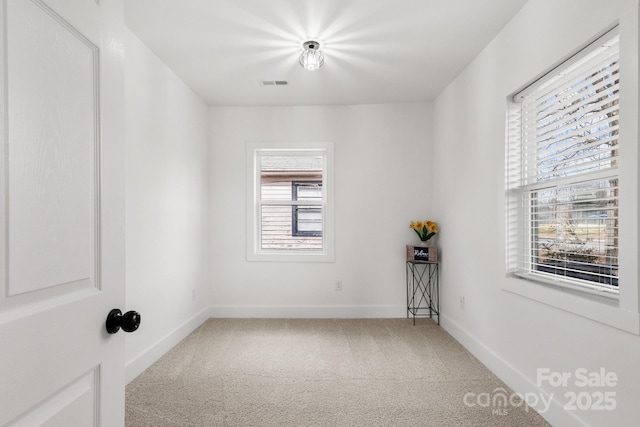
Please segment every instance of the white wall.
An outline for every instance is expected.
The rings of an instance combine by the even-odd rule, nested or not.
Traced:
[[[549,393],[555,396],[555,405],[544,415],[557,426],[590,425],[632,426],[640,423],[640,368],[640,337],[504,290],[510,280],[505,274],[505,210],[504,177],[505,111],[509,95],[621,18],[621,31],[637,36],[638,16],[633,14],[636,1],[562,0],[530,0],[500,34],[434,102],[434,168],[432,213],[440,221],[441,275],[443,326],[511,386],[521,393]],[[613,411],[567,411],[562,408],[567,401],[564,392],[591,392],[614,391],[617,408]],[[618,375],[616,387],[582,388],[575,386],[575,371],[578,367],[593,372],[603,368]],[[548,368],[552,371],[573,373],[567,388],[545,386],[537,388],[537,368]],[[631,90],[630,97],[638,97],[636,82],[630,81],[626,86]],[[637,250],[632,250],[629,269],[637,268]],[[621,281],[622,286],[638,287],[637,280]],[[628,61],[625,65],[633,75],[638,65]],[[466,297],[464,310],[460,305],[460,296]],[[636,188],[637,182],[627,182],[627,188]],[[637,175],[637,159],[632,159],[636,170],[630,176]],[[631,138],[626,143],[635,145],[638,141]]]
[[[127,29],[125,38],[126,178],[126,308],[139,311],[143,317],[141,327],[135,334],[127,335],[126,345],[127,379],[131,380],[206,318],[208,299],[208,220],[207,109],[204,103],[131,32]]]
[[[393,105],[290,107],[211,107],[209,111],[211,230],[210,234],[212,285],[211,316],[330,317],[381,317],[405,315],[405,245],[416,242],[417,238],[408,227],[410,220],[424,219],[432,212],[427,202],[431,186],[428,176],[431,163],[430,143],[432,107],[430,103]],[[329,141],[335,143],[335,263],[317,263],[247,262],[245,247],[245,141]],[[335,291],[335,282],[343,279],[343,291]]]

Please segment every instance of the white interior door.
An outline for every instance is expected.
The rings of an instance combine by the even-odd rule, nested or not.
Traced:
[[[112,308],[124,308],[124,184],[122,0],[0,0],[0,141],[0,426],[118,427],[124,425],[124,338],[122,332],[111,336],[105,331],[105,318]]]

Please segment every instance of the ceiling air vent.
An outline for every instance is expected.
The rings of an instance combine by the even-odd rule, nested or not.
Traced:
[[[262,86],[284,86],[288,85],[288,82],[284,80],[265,80],[261,81],[261,83]]]

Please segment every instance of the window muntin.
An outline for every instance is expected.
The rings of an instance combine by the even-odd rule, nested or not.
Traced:
[[[523,277],[616,296],[618,292],[618,208],[619,58],[618,35],[614,30],[516,96],[512,112],[517,109],[518,117],[510,122],[509,160],[510,228],[510,270]]]

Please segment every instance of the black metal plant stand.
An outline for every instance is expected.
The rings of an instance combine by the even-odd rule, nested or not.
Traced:
[[[440,324],[439,289],[439,264],[435,262],[419,261],[407,260],[406,265],[407,299],[407,319],[412,314],[414,326],[416,317],[430,317],[437,316],[437,323]]]

